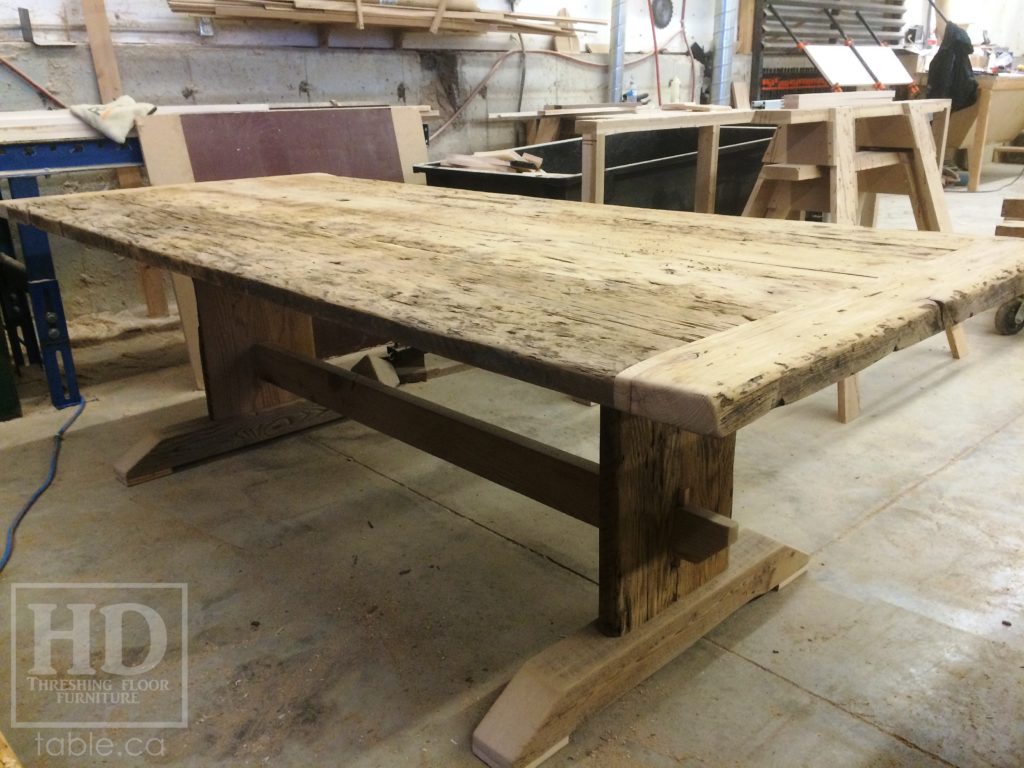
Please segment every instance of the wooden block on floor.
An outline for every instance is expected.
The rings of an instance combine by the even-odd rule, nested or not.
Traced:
[[[1001,214],[1003,217],[1013,219],[1024,219],[1024,198],[1019,198],[1015,199],[1009,198],[1003,200]]]

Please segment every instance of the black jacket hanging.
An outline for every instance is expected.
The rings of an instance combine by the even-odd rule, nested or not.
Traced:
[[[952,23],[948,23],[939,50],[933,58],[929,67],[928,88],[928,98],[949,98],[952,102],[952,112],[974,105],[977,99],[978,88],[969,58],[974,49],[969,36],[965,30]]]

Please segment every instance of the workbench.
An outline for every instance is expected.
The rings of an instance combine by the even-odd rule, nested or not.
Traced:
[[[599,528],[598,619],[525,662],[473,734],[473,751],[491,766],[530,766],[555,752],[583,720],[657,670],[751,599],[788,581],[806,565],[807,556],[732,521],[733,467],[737,431],[774,409],[834,383],[877,360],[1024,292],[1024,252],[1019,241],[924,232],[886,232],[855,227],[622,208],[612,218],[599,206],[311,174],[97,193],[4,203],[5,214],[18,221],[194,278],[197,297],[210,418],[168,430],[133,448],[116,469],[127,484],[155,478],[204,459],[345,415]],[[312,316],[600,404],[600,461],[588,461],[318,360],[313,353]]]

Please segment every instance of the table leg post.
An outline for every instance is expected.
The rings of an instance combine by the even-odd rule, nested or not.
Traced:
[[[969,347],[968,347],[965,329],[962,324],[956,324],[946,328],[946,335],[948,344],[953,358],[958,360],[963,358],[967,355]]]
[[[209,418],[170,428],[145,438],[127,452],[115,465],[116,475],[128,486],[171,473],[179,468],[241,448],[337,419],[339,415],[297,399],[293,395],[264,382],[257,377],[251,350],[256,343],[270,343],[311,356],[315,353],[311,317],[264,300],[196,280],[194,285]]]
[[[844,424],[849,423],[858,417],[860,412],[860,401],[858,379],[858,373],[838,381],[838,420]]]
[[[992,91],[988,88],[980,88],[978,100],[978,113],[973,140],[968,151],[969,174],[968,181],[968,190],[972,192],[977,191],[980,184],[981,173],[984,159],[991,108]]]
[[[728,563],[727,548],[700,564],[685,563],[674,551],[675,528],[681,524],[683,499],[725,517],[731,517],[735,434],[723,439],[698,435],[609,408],[601,408],[601,498],[599,622],[602,632],[614,636],[632,631],[714,575],[724,570]]]
[[[315,354],[311,320],[308,316],[261,299],[196,280],[194,285],[199,323],[200,346],[210,417],[216,419],[249,415],[296,399],[294,395],[262,382],[257,377],[254,363],[249,352],[255,343],[270,343],[310,356]]]
[[[916,191],[919,197],[928,229],[932,231],[951,231],[952,227],[942,188],[940,169],[935,161],[936,151],[933,134],[926,114],[919,105],[909,102],[903,108],[912,140],[911,163],[916,183]]]
[[[731,511],[734,438],[708,438],[603,407],[601,430],[601,618],[526,661],[510,682],[473,734],[473,752],[492,768],[536,766],[568,742],[569,736],[585,719],[657,671],[750,600],[785,583],[805,567],[807,556],[752,532],[742,532],[734,544],[696,566],[680,564],[672,552],[673,520],[681,514],[681,498],[689,488],[689,501],[726,516]]]
[[[860,225],[871,228],[875,228],[877,224],[877,194],[873,192],[862,192],[860,195],[859,220]]]

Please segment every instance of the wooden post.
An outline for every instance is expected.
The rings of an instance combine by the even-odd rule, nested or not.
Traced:
[[[977,119],[975,125],[974,138],[968,150],[969,173],[968,182],[968,190],[972,192],[977,191],[980,184],[982,166],[984,162],[988,128],[991,116],[992,92],[991,87],[981,86],[979,90]]]
[[[729,550],[722,551],[699,564],[683,562],[674,551],[675,531],[682,523],[684,498],[688,496],[690,502],[725,517],[731,517],[735,434],[723,439],[704,436],[603,407],[601,413],[601,492],[599,625],[604,633],[614,636],[632,631],[727,567]]]
[[[837,108],[830,110],[828,125],[828,164],[830,168],[829,191],[829,208],[833,223],[852,225],[859,223],[859,202],[856,160],[855,118],[852,108]]]
[[[101,101],[106,103],[123,95],[123,88],[114,52],[104,0],[82,0],[82,8]],[[162,270],[140,264],[137,270],[149,317],[166,317],[169,312]],[[118,183],[121,188],[135,188],[143,186],[142,174],[137,167],[117,168]]]
[[[602,134],[583,135],[582,146],[582,201],[600,204],[604,204],[605,158],[606,137]]]
[[[916,190],[919,197],[928,230],[949,232],[952,228],[947,207],[944,200],[940,173],[936,157],[936,148],[934,144],[934,137],[925,112],[911,101],[904,105],[904,113],[912,140],[911,153],[911,165],[916,184]]]
[[[115,464],[115,474],[127,485],[133,485],[166,475],[191,464],[340,418],[339,414],[297,399],[293,394],[258,380],[254,348],[258,343],[270,343],[311,356],[315,347],[310,317],[267,301],[195,280],[194,285],[209,418],[178,425],[147,436],[129,449]]]
[[[249,415],[292,401],[296,396],[258,380],[252,349],[257,342],[273,344],[313,357],[315,351],[310,317],[267,301],[196,280],[194,284],[199,320],[199,335],[210,418],[219,419]]]
[[[719,125],[702,126],[698,130],[698,152],[696,172],[695,204],[694,211],[700,213],[714,213],[716,200],[720,129]]]

